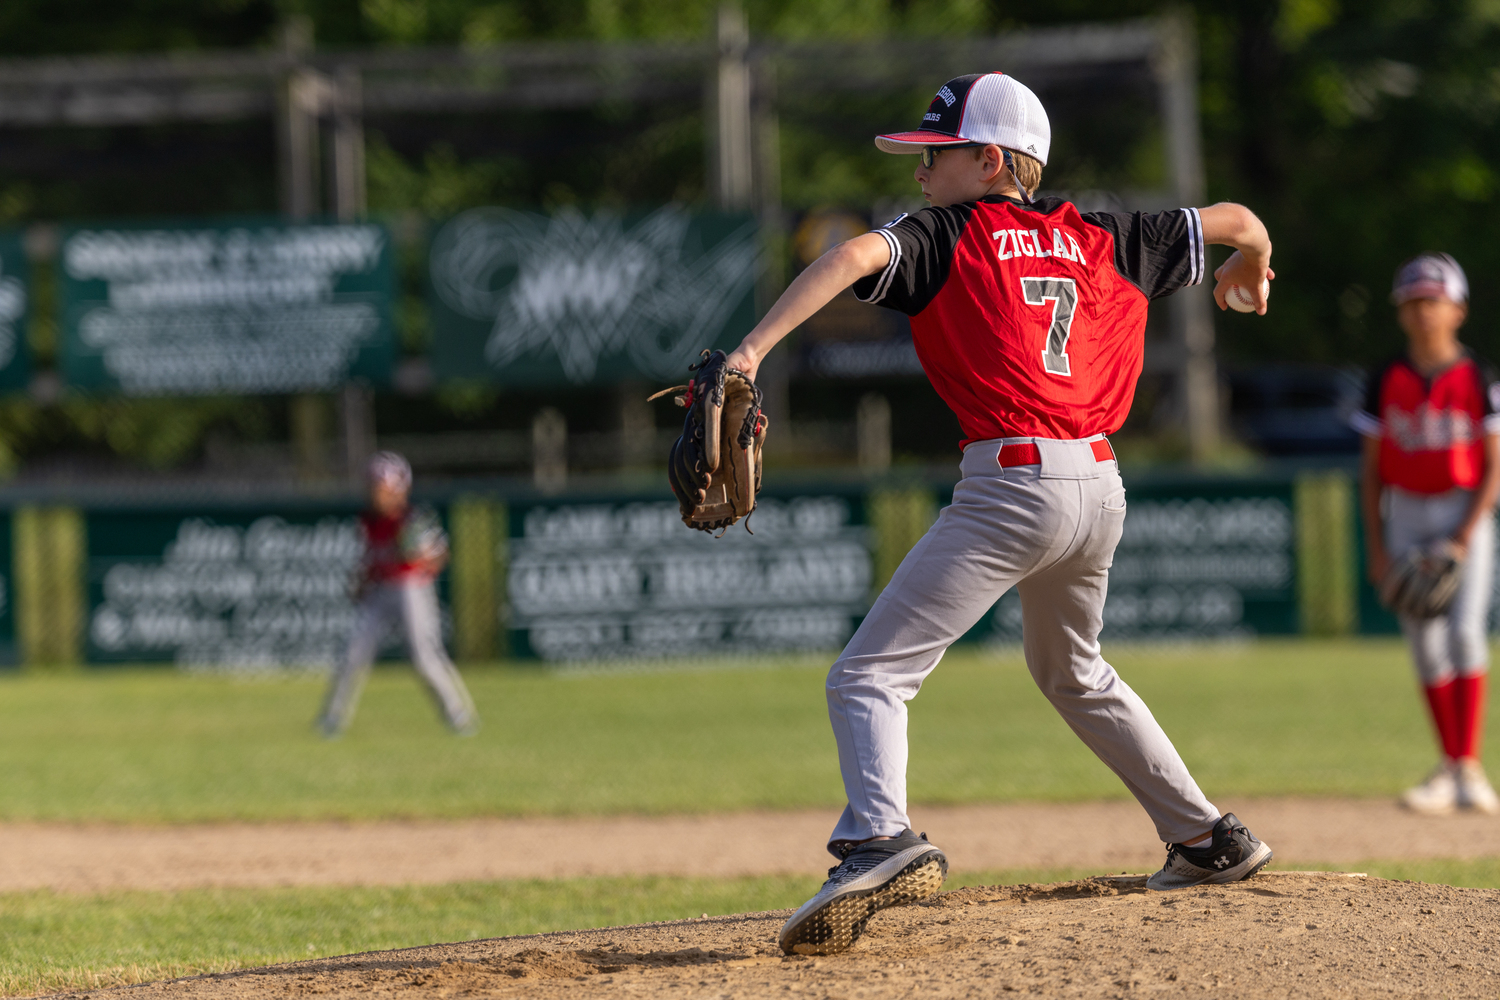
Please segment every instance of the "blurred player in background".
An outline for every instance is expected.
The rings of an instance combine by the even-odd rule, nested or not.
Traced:
[[[1488,656],[1487,619],[1491,596],[1495,542],[1493,510],[1500,488],[1500,388],[1493,370],[1458,341],[1458,331],[1467,318],[1468,283],[1461,266],[1448,254],[1423,254],[1402,264],[1395,277],[1392,296],[1409,349],[1372,375],[1364,409],[1355,415],[1355,426],[1364,436],[1361,487],[1370,577],[1379,587],[1392,563],[1415,549],[1448,540],[1464,558],[1460,587],[1447,613],[1431,618],[1401,617],[1401,627],[1407,639],[1442,748],[1443,759],[1425,781],[1402,795],[1403,804],[1421,813],[1449,813],[1462,806],[1491,814],[1500,812],[1500,804],[1479,761]]]
[[[392,452],[378,452],[368,465],[370,507],[359,517],[365,548],[355,587],[358,610],[348,649],[331,683],[318,726],[325,737],[338,737],[351,722],[366,676],[391,623],[399,622],[412,662],[430,690],[449,726],[461,736],[477,732],[479,718],[464,682],[444,649],[434,580],[448,560],[448,541],[434,512],[409,503],[412,472],[404,457]]]

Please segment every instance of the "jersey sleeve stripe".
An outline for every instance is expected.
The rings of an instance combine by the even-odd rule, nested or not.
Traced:
[[[880,302],[888,290],[898,267],[901,257],[901,248],[900,241],[885,228],[873,230],[884,238],[888,244],[890,251],[890,260],[876,284],[869,297],[859,301],[874,304]],[[856,292],[855,297],[859,298]]]
[[[1384,431],[1383,421],[1365,410],[1356,410],[1351,415],[1349,421],[1354,430],[1364,436],[1377,438],[1382,436]]]
[[[1205,272],[1205,247],[1201,219],[1198,209],[1189,207],[1181,209],[1185,213],[1189,235],[1189,262],[1190,272],[1188,284],[1195,285],[1202,282]]]

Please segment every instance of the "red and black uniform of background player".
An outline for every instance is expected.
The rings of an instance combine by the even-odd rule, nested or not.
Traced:
[[[1379,473],[1381,482],[1415,494],[1434,495],[1457,489],[1473,490],[1479,487],[1485,468],[1484,434],[1500,432],[1500,377],[1493,366],[1465,350],[1460,360],[1430,378],[1417,371],[1405,355],[1398,356],[1374,372],[1369,380],[1364,405],[1351,422],[1363,435],[1380,438]]]
[[[403,549],[401,536],[408,522],[416,512],[410,506],[397,516],[385,516],[374,510],[366,510],[358,517],[365,543],[364,569],[367,580],[377,583],[391,582],[403,579],[427,568],[427,564],[412,558]],[[431,576],[430,570],[425,574]]]
[[[1458,361],[1430,376],[1422,375],[1403,354],[1372,373],[1363,407],[1350,421],[1362,435],[1378,440],[1378,479],[1383,487],[1393,487],[1399,494],[1388,499],[1383,524],[1392,557],[1402,557],[1405,545],[1413,541],[1427,543],[1467,508],[1468,500],[1453,491],[1479,489],[1486,469],[1485,435],[1500,433],[1500,388],[1494,368],[1465,349]],[[1487,665],[1486,638],[1492,564],[1487,552],[1471,552],[1459,597],[1442,617],[1402,622],[1445,756],[1451,760],[1477,757],[1483,725]]]
[[[888,267],[853,284],[857,298],[908,314],[919,359],[938,393],[957,415],[967,442],[1009,437],[1077,439],[1116,432],[1127,416],[1142,366],[1147,302],[1204,279],[1205,261],[1201,219],[1192,207],[1159,213],[1080,213],[1072,203],[1046,197],[1026,206],[1011,198],[993,197],[905,215],[877,231],[891,246]],[[971,155],[963,149],[943,155]]]

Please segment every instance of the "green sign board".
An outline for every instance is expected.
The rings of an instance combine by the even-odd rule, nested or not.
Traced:
[[[763,496],[754,517],[755,535],[734,529],[719,539],[683,528],[676,504],[636,497],[510,505],[505,599],[513,655],[559,661],[797,650],[835,651],[845,644],[869,608],[877,553],[885,544],[868,522],[869,495],[831,491]],[[1107,639],[1231,638],[1299,631],[1294,503],[1290,479],[1141,483],[1129,489],[1129,511],[1109,575],[1102,636]],[[1014,588],[965,636],[966,641],[1010,644],[1021,640],[1021,604]]]
[[[1299,625],[1296,577],[1295,518],[1291,483],[1279,481],[1201,482],[1185,486],[1128,486],[1128,511],[1110,572],[1102,638],[1229,638],[1298,632]],[[1010,642],[1021,638],[1021,606],[1014,590],[1002,597],[991,616],[990,635],[974,637]]]
[[[63,310],[63,368],[69,385],[120,391],[128,395],[285,393],[330,390],[353,377],[384,385],[389,381],[395,353],[392,302],[395,286],[391,241],[385,228],[375,224],[291,224],[263,221],[196,227],[73,228],[65,232],[60,252]]]
[[[644,214],[625,215],[603,212],[590,216],[568,209],[551,217],[497,208],[475,209],[451,219],[435,232],[429,262],[430,304],[434,335],[433,367],[439,378],[482,378],[508,385],[583,385],[634,379],[686,381],[687,367],[705,347],[733,348],[755,323],[753,293],[761,262],[756,224],[750,215],[690,212],[675,204]]]
[[[763,495],[753,516],[755,535],[738,528],[717,539],[684,527],[675,502],[626,500],[510,506],[506,599],[513,655],[557,661],[838,649],[849,639],[867,609],[874,565],[860,497],[815,494],[777,497]]]
[[[330,667],[342,656],[357,613],[350,586],[362,553],[360,533],[353,508],[302,509],[244,512],[173,510],[94,511],[87,514],[89,616],[87,630],[87,659],[91,662],[174,662],[184,667],[235,671]],[[400,653],[400,635],[388,634],[384,653]]]
[[[0,233],[0,390],[22,388],[27,384],[30,373],[26,345],[29,281],[28,263],[20,233]]]

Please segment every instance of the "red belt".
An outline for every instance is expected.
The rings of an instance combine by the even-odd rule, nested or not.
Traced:
[[[1002,468],[1016,466],[1040,464],[1041,460],[1040,451],[1035,443],[1016,443],[1002,446],[998,454],[998,461]],[[1090,446],[1097,461],[1101,462],[1115,460],[1115,456],[1110,445],[1106,439],[1098,439],[1090,442]]]

